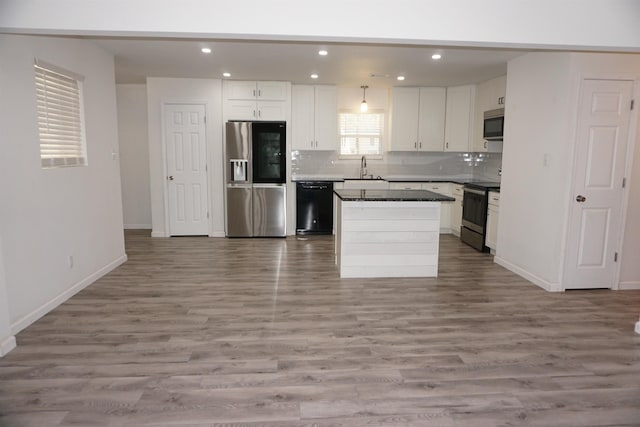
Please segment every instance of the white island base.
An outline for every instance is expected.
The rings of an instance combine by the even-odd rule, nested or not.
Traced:
[[[345,201],[337,196],[336,256],[341,278],[404,277],[436,277],[438,273],[439,238],[441,202],[423,201]]]

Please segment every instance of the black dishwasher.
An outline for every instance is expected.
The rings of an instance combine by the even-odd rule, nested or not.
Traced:
[[[296,213],[296,234],[302,235],[307,234],[332,234],[333,224],[333,182],[303,181],[299,181],[296,187]]]

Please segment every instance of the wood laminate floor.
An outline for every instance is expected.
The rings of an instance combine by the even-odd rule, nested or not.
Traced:
[[[278,239],[149,238],[148,231],[126,232],[128,261],[17,335],[18,347],[0,361],[0,426],[9,426],[483,426],[640,426],[640,337],[632,331],[640,313],[640,292],[598,290],[549,293],[494,264],[491,256],[478,253],[451,236],[441,236],[440,277],[425,279],[339,279],[334,260],[331,236]]]

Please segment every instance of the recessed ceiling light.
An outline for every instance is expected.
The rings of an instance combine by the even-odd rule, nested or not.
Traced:
[[[405,80],[405,76],[399,75],[401,76],[397,76],[397,80],[399,81],[403,81]]]
[[[315,79],[319,78],[319,75],[318,74],[312,74],[309,76],[313,79]]]
[[[321,50],[317,53],[321,56],[325,56],[328,55],[328,51],[323,49],[324,50]]]
[[[207,54],[211,53],[212,52],[211,48],[210,48],[205,47],[201,49],[201,52]]]
[[[440,54],[434,54],[430,57],[432,57],[432,59],[436,60],[441,59],[442,55]]]
[[[231,77],[231,73],[227,72],[224,72],[223,75],[223,77]]]

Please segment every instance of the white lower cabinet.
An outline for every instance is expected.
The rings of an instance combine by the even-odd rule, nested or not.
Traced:
[[[425,183],[415,182],[394,182],[389,184],[389,189],[414,190],[426,190],[452,197],[451,183],[445,182],[429,182]],[[440,228],[440,233],[452,233],[451,216],[451,210],[454,202],[442,202],[441,205]]]
[[[451,210],[453,202],[442,202],[441,205],[440,230],[441,233],[451,233]],[[447,196],[452,196],[451,189],[451,184],[447,182],[441,182],[437,183],[422,183],[422,189],[430,191]]]
[[[451,205],[451,229],[453,234],[460,237],[460,231],[462,219],[463,197],[463,185],[451,183],[452,192],[451,196],[455,198],[455,201]]]
[[[485,245],[495,252],[497,245],[497,235],[499,216],[499,210],[500,192],[489,191],[489,195],[487,217],[487,224],[485,241]]]

